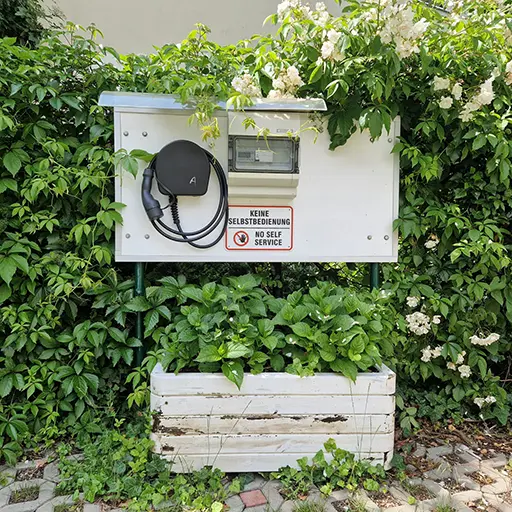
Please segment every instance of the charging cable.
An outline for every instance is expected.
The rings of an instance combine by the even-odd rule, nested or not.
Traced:
[[[220,191],[217,209],[209,223],[200,229],[187,232],[182,229],[178,206],[178,197],[161,182],[155,172],[156,155],[143,174],[141,194],[142,202],[149,219],[156,231],[166,238],[172,241],[186,243],[198,249],[207,249],[213,247],[222,239],[227,228],[229,207],[228,202],[228,185],[226,175],[220,163],[210,152],[198,146],[206,155],[209,163],[214,170],[218,179]],[[169,204],[173,221],[177,229],[174,229],[161,220],[164,214],[159,202],[152,196],[151,189],[154,176],[160,187],[169,197]],[[212,242],[205,244],[196,243],[212,234],[222,224],[222,228],[217,238]]]

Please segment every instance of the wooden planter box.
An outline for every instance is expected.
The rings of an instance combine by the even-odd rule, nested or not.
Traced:
[[[392,457],[394,440],[395,374],[385,366],[377,373],[360,374],[355,383],[340,375],[328,373],[302,378],[284,373],[266,373],[258,375],[246,375],[241,391],[221,374],[188,373],[176,375],[164,372],[158,364],[151,375],[151,409],[159,414],[155,417],[152,436],[156,452],[175,462],[174,470],[185,472],[205,466],[215,466],[226,472],[263,472],[274,471],[285,465],[296,466],[297,458],[313,457],[327,439],[334,438],[338,447],[354,453],[357,457],[368,459],[388,466]]]

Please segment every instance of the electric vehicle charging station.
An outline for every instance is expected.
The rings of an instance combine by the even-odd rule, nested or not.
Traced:
[[[399,119],[393,122],[389,133],[372,142],[368,131],[354,133],[345,146],[329,151],[330,139],[326,129],[318,132],[309,128],[317,125],[310,119],[311,113],[326,111],[324,100],[259,100],[244,112],[228,111],[220,105],[217,114],[221,136],[212,144],[203,141],[200,129],[187,121],[194,110],[193,106],[181,105],[174,96],[139,93],[105,92],[100,97],[100,105],[114,108],[115,148],[130,151],[140,149],[156,155],[150,167],[142,161],[136,178],[120,168],[116,174],[115,200],[126,205],[122,212],[123,224],[116,227],[116,262],[337,262],[397,262],[398,240],[392,223],[398,217],[399,165],[398,155],[391,152],[400,132]],[[246,129],[242,121],[247,117],[253,118],[256,127]],[[258,129],[266,129],[266,137],[258,136]]]

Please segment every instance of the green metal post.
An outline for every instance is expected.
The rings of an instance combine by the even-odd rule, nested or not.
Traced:
[[[136,366],[140,367],[144,358],[146,350],[144,337],[143,314],[139,312],[136,319],[136,338],[143,344],[136,349],[135,358]],[[144,279],[144,263],[135,263],[135,296],[144,296],[145,292]]]
[[[373,290],[379,287],[379,263],[371,263],[370,266],[370,288]]]

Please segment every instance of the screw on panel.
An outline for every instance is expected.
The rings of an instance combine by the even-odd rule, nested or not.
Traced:
[[[145,239],[149,239],[150,237],[149,233],[148,235],[147,233],[145,236]]]
[[[385,240],[389,240],[390,236],[389,238],[389,235],[385,235],[384,238]]]
[[[392,138],[388,138],[388,142],[391,143],[393,142],[393,139]]]
[[[128,131],[124,131],[123,134],[124,136],[128,136],[129,134],[129,132]]]
[[[145,137],[147,137],[148,134],[145,130],[143,133],[142,131],[142,136]]]
[[[131,236],[128,232],[125,236],[127,239],[131,237]]]
[[[372,235],[368,235],[367,238],[368,240],[372,240]]]

